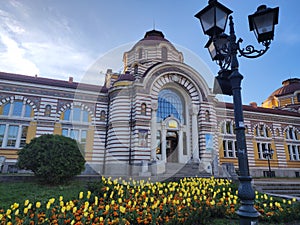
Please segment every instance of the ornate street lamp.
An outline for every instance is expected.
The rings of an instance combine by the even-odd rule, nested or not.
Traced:
[[[263,157],[267,159],[268,161],[268,165],[269,169],[268,174],[271,179],[272,176],[271,166],[270,163],[270,158],[271,160],[274,153],[274,150],[272,149],[264,149],[263,152]]]
[[[239,64],[237,59],[237,55],[249,58],[256,58],[266,53],[274,36],[274,30],[275,26],[278,22],[278,17],[279,7],[272,9],[265,6],[260,6],[255,13],[249,16],[250,31],[253,30],[259,43],[262,43],[265,49],[257,50],[251,45],[246,46],[246,48],[239,48],[242,42],[241,38],[237,40],[234,29],[233,19],[231,15],[232,11],[215,0],[209,0],[208,6],[194,16],[199,19],[204,33],[209,36],[209,40],[205,47],[208,48],[213,61],[216,61],[220,68],[214,84],[214,93],[217,94],[233,95],[234,112],[236,128],[236,134],[238,153],[238,164],[240,173],[239,180],[240,182],[238,190],[238,195],[241,201],[241,205],[237,213],[240,217],[240,225],[256,225],[260,215],[254,207],[255,193],[251,185],[252,177],[250,176],[246,144],[244,120],[243,116],[241,94],[241,82],[243,77],[239,72]],[[229,36],[224,33],[226,27],[228,16],[229,18],[229,26],[230,32]]]

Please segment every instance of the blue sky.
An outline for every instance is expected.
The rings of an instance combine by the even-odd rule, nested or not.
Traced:
[[[122,62],[123,52],[129,50],[134,43],[143,38],[146,31],[153,29],[161,30],[165,35],[165,37],[183,51],[187,63],[200,70],[200,73],[207,73],[207,83],[211,88],[213,75],[217,73],[218,67],[210,58],[207,50],[204,46],[208,39],[203,33],[199,23],[194,15],[207,5],[208,0],[153,0],[149,1],[141,0],[42,0],[0,0],[0,71],[30,75],[67,80],[69,76],[73,76],[75,81],[81,82],[87,74],[92,74],[94,83],[102,84],[104,71],[111,67],[115,72],[122,71]],[[219,2],[232,9],[237,37],[245,39],[241,46],[252,44],[260,48],[253,33],[248,30],[248,15],[254,13],[258,5],[265,4],[270,7],[280,6],[279,23],[276,28],[275,37],[270,49],[264,56],[256,59],[239,58],[240,70],[244,77],[242,87],[243,103],[248,104],[253,101],[259,104],[264,100],[275,90],[280,87],[283,80],[293,77],[299,77],[300,27],[299,0],[264,0],[223,0]],[[232,101],[231,97],[226,97],[225,101]]]

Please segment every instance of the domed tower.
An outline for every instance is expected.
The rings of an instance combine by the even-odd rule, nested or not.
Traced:
[[[147,69],[157,63],[161,62],[170,61],[183,62],[183,54],[176,49],[166,38],[165,40],[164,34],[160,31],[154,30],[146,32],[143,39],[137,42],[130,51],[124,53],[123,57],[124,67],[125,71],[129,71],[134,74],[135,79],[140,79]]]
[[[269,96],[267,100],[266,100],[262,103],[262,107],[269,108],[276,108],[292,110],[298,110],[300,107],[300,79],[298,78],[292,78],[286,80],[282,82],[282,87],[281,87],[276,90]]]

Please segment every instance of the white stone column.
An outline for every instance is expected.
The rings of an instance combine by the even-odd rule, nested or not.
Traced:
[[[167,162],[166,147],[166,128],[165,124],[162,124],[161,135],[161,144],[162,142],[161,146],[163,147],[161,147],[162,161]]]
[[[151,114],[151,160],[157,159],[156,158],[156,154],[157,142],[156,138],[157,134],[157,114],[156,116],[157,110],[157,102],[155,101],[154,100],[151,104],[152,109]]]
[[[184,163],[183,154],[183,129],[180,125],[180,128],[178,134],[178,162],[180,163]]]
[[[198,160],[199,160],[199,142],[198,123],[198,119],[197,119],[199,107],[194,105],[192,107],[192,153],[193,159]]]

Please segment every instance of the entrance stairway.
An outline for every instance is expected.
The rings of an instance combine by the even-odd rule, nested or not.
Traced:
[[[264,178],[262,179],[254,179],[253,181],[253,185],[254,189],[258,190],[258,191],[269,194],[275,196],[288,198],[292,198],[294,197],[300,200],[300,179],[284,179],[278,178],[268,179]]]
[[[209,177],[213,176],[211,174],[204,171],[199,171],[199,164],[197,163],[189,163],[185,164],[175,163],[167,163],[166,166],[166,171],[163,175],[166,179],[168,181],[173,181],[178,180],[185,177]]]

